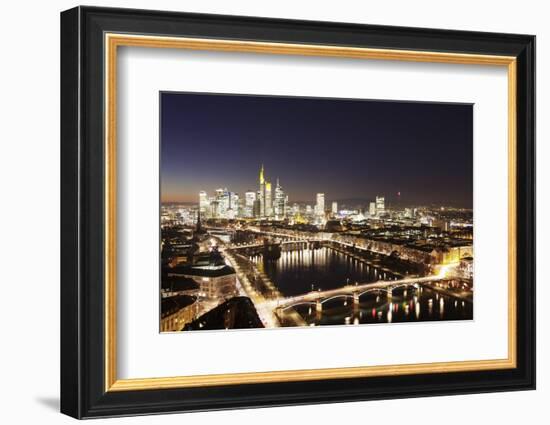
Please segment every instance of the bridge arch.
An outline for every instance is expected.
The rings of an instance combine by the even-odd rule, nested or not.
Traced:
[[[359,298],[360,297],[369,293],[387,293],[385,294],[391,293],[391,289],[383,288],[370,288],[358,293]]]
[[[337,295],[334,295],[319,302],[322,304],[335,299],[344,298],[344,299],[348,298],[352,298],[355,296],[352,294],[341,294]]]

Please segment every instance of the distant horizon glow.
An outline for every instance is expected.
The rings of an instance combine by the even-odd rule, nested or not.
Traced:
[[[473,108],[471,104],[290,97],[162,92],[161,98],[161,203],[198,203],[198,193],[203,190],[212,195],[217,188],[227,188],[243,197],[247,190],[258,190],[260,165],[264,165],[266,178],[274,187],[278,177],[290,203],[297,202],[315,204],[316,193],[324,193],[327,202],[344,200],[373,201],[376,195],[384,196],[390,204],[397,201],[403,205],[438,205],[471,208],[473,201]]]

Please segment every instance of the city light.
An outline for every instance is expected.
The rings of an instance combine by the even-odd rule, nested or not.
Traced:
[[[257,190],[247,190],[243,196],[226,188],[215,189],[212,196],[205,190],[199,192],[197,205],[162,205],[161,220],[163,258],[168,259],[162,273],[169,279],[191,279],[199,287],[181,290],[162,289],[162,300],[180,296],[183,307],[178,312],[164,315],[162,329],[170,330],[197,329],[228,329],[243,327],[319,326],[326,323],[354,325],[373,322],[394,322],[416,320],[444,320],[448,317],[470,318],[472,313],[473,246],[472,242],[473,226],[471,211],[440,206],[391,206],[386,196],[378,195],[362,203],[350,204],[322,192],[311,193],[312,202],[291,202],[278,177],[273,187],[262,164],[257,179]]]

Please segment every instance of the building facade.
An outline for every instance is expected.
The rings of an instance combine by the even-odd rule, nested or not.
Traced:
[[[160,328],[161,332],[174,332],[182,330],[185,324],[192,322],[195,318],[195,314],[196,310],[195,306],[196,302],[196,297],[187,295],[178,295],[171,297],[163,298],[161,301],[161,315]]]
[[[316,197],[315,214],[320,217],[325,215],[325,194],[323,193],[317,193]]]
[[[376,215],[379,216],[383,215],[385,212],[385,198],[382,196],[376,196]]]

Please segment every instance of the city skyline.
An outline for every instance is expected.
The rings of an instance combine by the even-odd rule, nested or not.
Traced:
[[[161,202],[166,203],[175,202],[198,203],[199,192],[227,188],[243,197],[247,191],[255,189],[259,163],[271,171],[269,177],[273,187],[278,178],[288,197],[288,202],[307,202],[315,204],[316,193],[324,193],[327,201],[350,199],[373,200],[380,194],[386,194],[388,202],[399,198],[403,204],[438,204],[469,208],[472,204],[473,177],[472,138],[472,105],[454,104],[334,99],[171,93],[161,93]],[[447,149],[443,153],[438,146],[444,136]]]
[[[275,186],[271,182],[262,163],[259,170],[257,182],[257,190],[248,190],[242,195],[226,187],[217,189],[213,192],[200,191],[198,195],[198,209],[202,217],[208,219],[251,219],[290,220],[290,223],[305,223],[309,222],[322,226],[326,224],[327,219],[353,219],[360,222],[366,218],[363,212],[371,218],[382,218],[387,213],[385,196],[376,196],[374,200],[368,202],[368,208],[362,208],[356,209],[352,206],[332,200],[329,206],[326,202],[325,193],[316,193],[314,206],[309,203],[290,203],[288,194],[284,189],[277,178]],[[407,214],[411,214],[415,208],[406,208]],[[403,208],[403,204],[398,207]]]

